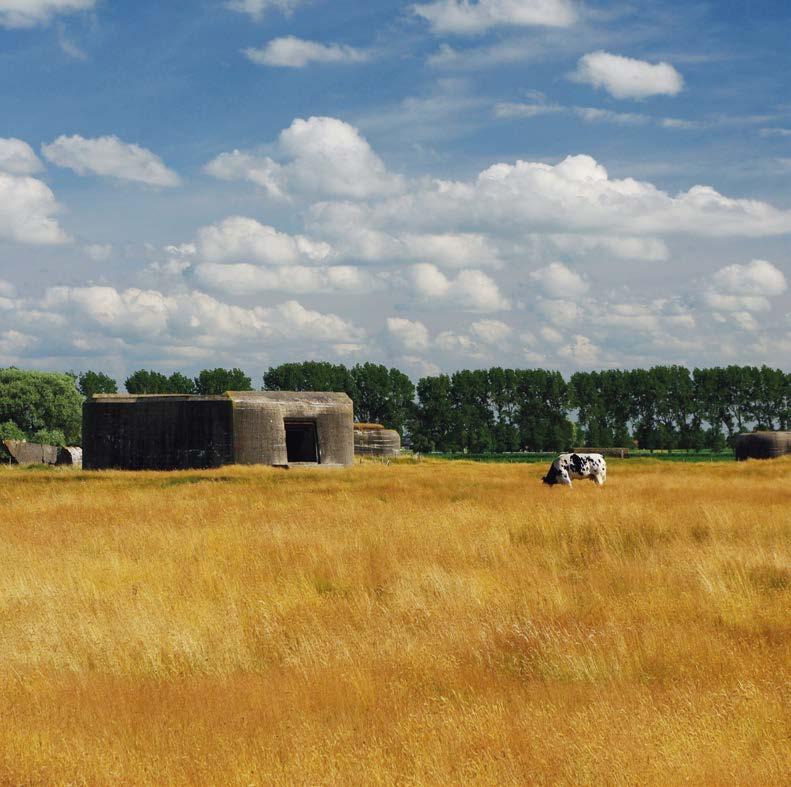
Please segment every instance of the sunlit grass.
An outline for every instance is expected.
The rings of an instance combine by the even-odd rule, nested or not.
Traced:
[[[545,467],[435,462],[364,466],[329,472],[231,468],[207,473],[133,474],[0,469],[0,783],[545,783],[786,783],[791,766],[789,725],[791,642],[791,462],[687,465],[632,460],[612,463],[605,488],[578,481],[572,491],[540,484]]]

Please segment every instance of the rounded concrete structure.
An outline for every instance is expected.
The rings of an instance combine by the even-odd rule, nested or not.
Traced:
[[[390,458],[399,456],[401,452],[401,436],[396,430],[388,430],[379,425],[364,424],[366,425],[355,425],[354,436],[354,450],[356,456],[379,457],[385,457]]]
[[[737,435],[734,441],[736,457],[739,462],[749,459],[771,459],[780,457],[791,453],[791,432],[763,431]]]
[[[23,465],[57,465],[60,448],[56,446],[10,440],[3,443],[3,451],[4,461],[14,464]]]
[[[211,468],[232,464],[259,464],[275,466],[306,465],[349,466],[354,461],[353,404],[345,393],[231,392],[221,396],[145,395],[98,395],[85,402],[83,410],[83,462],[86,469],[170,470]]]

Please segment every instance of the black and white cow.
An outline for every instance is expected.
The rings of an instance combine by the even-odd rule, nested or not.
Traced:
[[[604,484],[606,480],[607,469],[604,457],[597,453],[566,453],[560,455],[552,464],[547,474],[543,479],[544,483],[550,485],[558,484],[572,486],[572,479],[590,479],[600,486]]]

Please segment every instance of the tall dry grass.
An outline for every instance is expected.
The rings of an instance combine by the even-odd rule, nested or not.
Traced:
[[[789,730],[791,462],[675,466],[634,461],[611,464],[607,487],[578,482],[572,491],[540,485],[544,467],[458,464],[366,465],[343,473],[241,469],[167,475],[0,470],[0,782],[18,784],[487,783],[787,784],[791,766]]]

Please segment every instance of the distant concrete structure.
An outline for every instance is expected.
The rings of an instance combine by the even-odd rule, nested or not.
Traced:
[[[344,393],[302,392],[230,392],[221,396],[155,395],[96,395],[83,405],[83,433],[84,467],[88,469],[166,470],[212,468],[233,464],[350,466],[354,462],[353,407],[351,399]]]
[[[367,457],[390,458],[399,456],[401,452],[401,437],[397,431],[385,429],[381,424],[354,424],[354,448],[355,456]]]
[[[743,461],[750,459],[772,459],[791,454],[791,432],[785,431],[762,431],[737,435],[734,440],[734,445],[737,461]]]
[[[592,447],[580,447],[572,449],[574,453],[580,454],[585,453],[598,453],[605,457],[612,457],[625,459],[630,457],[630,452],[628,448],[622,447],[596,448]]]
[[[67,448],[49,445],[10,440],[0,442],[0,463],[20,465],[32,465],[69,466],[82,467],[82,449],[73,447]]]
[[[70,466],[78,468],[82,468],[83,462],[83,450],[79,447],[64,447],[59,449],[57,465],[62,466]]]

